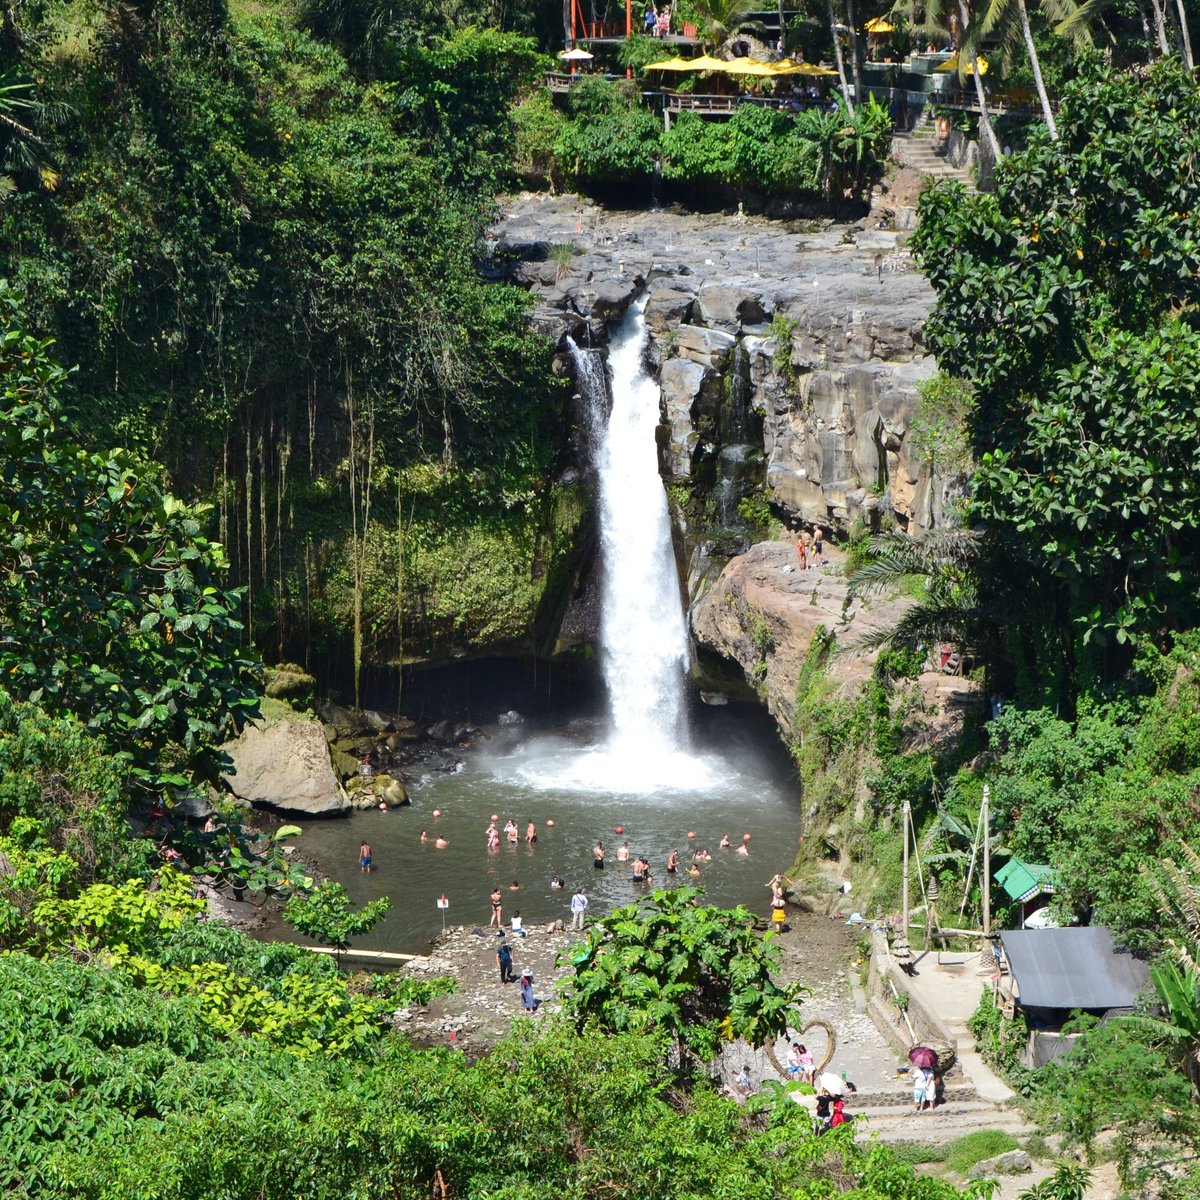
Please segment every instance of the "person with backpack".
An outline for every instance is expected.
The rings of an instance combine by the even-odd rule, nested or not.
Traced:
[[[506,940],[502,939],[498,944],[496,956],[500,974],[500,983],[505,984],[514,980],[513,968],[512,949]]]

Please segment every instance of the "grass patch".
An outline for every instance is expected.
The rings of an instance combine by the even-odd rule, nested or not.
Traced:
[[[1019,1142],[1010,1134],[1000,1130],[980,1130],[955,1139],[945,1146],[946,1153],[943,1161],[951,1169],[964,1175],[977,1163],[1017,1148]]]
[[[913,1166],[934,1163],[944,1163],[949,1148],[948,1144],[901,1143],[889,1146],[895,1156],[903,1162]]]

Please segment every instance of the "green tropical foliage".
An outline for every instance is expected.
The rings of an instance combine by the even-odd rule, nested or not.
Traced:
[[[648,901],[618,908],[591,929],[586,943],[563,956],[576,970],[567,988],[567,1010],[582,1027],[591,1022],[611,1031],[660,1032],[669,1035],[681,1052],[685,1049],[702,1061],[713,1059],[722,1042],[742,1038],[755,1047],[774,1043],[796,1020],[803,989],[799,984],[778,985],[771,976],[779,962],[766,937],[753,931],[753,916],[745,909],[723,910],[700,904],[701,888],[684,887],[669,891],[656,889]]]
[[[192,777],[215,778],[220,763],[214,746],[257,714],[261,682],[254,654],[244,649],[239,592],[226,586],[226,555],[202,530],[203,510],[193,509],[162,490],[154,470],[123,450],[100,454],[83,449],[70,433],[58,398],[68,376],[50,357],[49,346],[15,327],[19,312],[11,293],[0,280],[0,371],[4,377],[0,408],[0,566],[5,585],[0,596],[0,671],[11,693],[57,714],[78,714],[91,730],[123,748],[139,777],[151,785],[186,785]]]
[[[311,890],[294,895],[289,899],[285,912],[285,918],[296,931],[306,936],[314,937],[323,945],[333,947],[340,954],[349,947],[350,939],[370,931],[391,907],[390,899],[382,898],[369,902],[357,911],[343,886],[331,881],[324,881]]]
[[[1127,645],[1139,638],[1158,638],[1194,623],[1198,615],[1191,586],[1198,516],[1193,507],[1197,451],[1190,382],[1197,368],[1197,335],[1185,311],[1195,302],[1200,245],[1196,232],[1198,189],[1187,167],[1189,148],[1200,136],[1200,102],[1185,71],[1165,60],[1143,78],[1091,70],[1065,90],[1060,113],[1060,146],[1043,137],[998,168],[995,195],[965,198],[951,189],[933,189],[924,195],[915,247],[939,298],[926,334],[943,368],[970,382],[975,390],[969,433],[978,464],[970,520],[1028,552],[1034,584],[1049,590],[1045,636],[1061,646],[1047,663],[1050,673],[1069,673],[1071,660],[1106,655],[1109,674],[1128,665]],[[1062,624],[1073,626],[1074,638],[1062,645]]]

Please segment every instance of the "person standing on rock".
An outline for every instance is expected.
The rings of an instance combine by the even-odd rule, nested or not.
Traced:
[[[813,555],[814,565],[824,565],[823,542],[823,531],[819,525],[814,524],[812,528],[813,548]]]
[[[512,965],[512,948],[505,940],[501,940],[498,946],[496,956],[500,974],[500,983],[505,984],[514,980]]]
[[[491,894],[490,898],[492,914],[489,924],[489,928],[493,927],[502,928],[502,893],[497,885]]]
[[[370,873],[372,870],[372,851],[370,845],[364,841],[360,847],[360,873]]]
[[[796,548],[799,568],[802,572],[807,570],[807,549],[805,543],[803,531],[797,535]]]
[[[577,889],[571,900],[572,924],[572,930],[583,931],[585,915],[589,905],[588,899],[582,889]]]

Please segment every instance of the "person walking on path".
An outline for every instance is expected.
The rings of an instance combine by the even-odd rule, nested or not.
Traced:
[[[491,907],[491,919],[489,923],[489,928],[493,926],[500,928],[502,927],[502,894],[498,886],[493,889],[490,897]]]
[[[582,889],[577,889],[571,899],[572,925],[573,930],[582,931],[584,927],[584,918],[589,904],[588,899]]]
[[[520,992],[524,1010],[531,1013],[536,1011],[537,1001],[534,995],[532,974],[527,970],[522,972],[520,980]]]
[[[504,984],[514,981],[512,953],[512,948],[505,940],[501,940],[497,948],[496,956],[500,974],[500,982]]]

